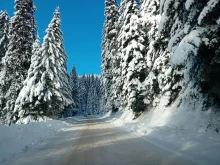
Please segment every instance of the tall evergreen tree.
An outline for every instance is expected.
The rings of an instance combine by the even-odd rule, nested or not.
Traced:
[[[79,78],[79,114],[84,115],[86,113],[87,101],[88,91],[86,83],[87,85],[87,77],[88,76],[84,75],[80,77]]]
[[[118,41],[119,43],[119,55],[121,56],[120,67],[120,77],[117,82],[118,82],[119,86],[118,90],[122,90],[120,96],[121,94],[121,100],[125,100],[122,102],[122,106],[127,109],[131,109],[135,112],[145,111],[144,96],[146,91],[142,84],[146,77],[146,65],[144,52],[145,48],[144,43],[145,34],[142,30],[139,21],[138,0],[126,0],[126,2],[122,2],[123,6],[120,7],[124,9],[121,15],[123,24],[119,33]]]
[[[104,24],[103,36],[102,47],[102,75],[103,93],[104,94],[103,101],[104,106],[102,107],[106,109],[112,110],[113,105],[113,101],[111,99],[111,95],[112,95],[111,91],[113,83],[112,81],[114,76],[113,69],[114,71],[114,63],[113,63],[116,53],[117,45],[116,41],[118,32],[118,26],[119,8],[117,4],[116,0],[106,0],[105,3],[105,12],[106,20]]]
[[[32,116],[36,119],[36,118],[43,115],[51,117],[56,117],[66,109],[69,105],[73,104],[71,96],[71,91],[69,85],[68,76],[66,68],[66,64],[67,56],[64,49],[64,42],[62,36],[60,15],[59,8],[57,8],[54,14],[54,16],[48,27],[47,31],[42,47],[36,52],[34,56],[40,56],[40,58],[32,58],[33,60],[30,68],[28,72],[28,76],[24,83],[24,86],[21,91],[17,100],[16,101],[16,105],[14,111],[14,116],[16,120],[20,119],[21,123],[24,118]]]
[[[0,63],[3,57],[4,57],[7,50],[8,42],[9,42],[8,38],[9,24],[9,17],[7,12],[4,12],[0,11]]]
[[[32,55],[34,55],[34,54],[39,51],[40,48],[41,48],[41,43],[40,42],[39,36],[37,35],[36,39],[35,40],[33,44],[33,48],[32,48]],[[32,56],[32,57],[34,57]]]
[[[99,113],[100,111],[99,106],[100,102],[99,101],[100,99],[98,95],[97,87],[96,87],[94,83],[89,89],[88,93],[87,102],[87,113],[91,115],[94,114],[92,115]]]
[[[87,104],[86,109],[87,114],[91,115],[92,113],[93,115],[94,107],[94,100],[93,102],[94,98],[94,86],[91,86],[88,90]]]
[[[15,102],[20,91],[23,85],[22,84],[26,77],[30,65],[32,53],[32,48],[35,36],[34,35],[36,30],[35,27],[35,22],[34,17],[35,7],[32,0],[15,0],[16,4],[15,8],[16,10],[15,15],[11,19],[9,27],[9,42],[7,51],[5,56],[2,60],[2,64],[3,66],[1,75],[0,80],[1,84],[0,85],[1,94],[0,99],[0,105],[3,118],[7,118],[9,119],[14,108]]]
[[[95,114],[100,113],[102,110],[100,108],[101,90],[100,92],[100,77],[92,74],[93,75],[84,75],[80,77],[79,78],[79,113],[80,115]]]
[[[181,1],[173,0],[166,0],[162,1],[156,0],[143,0],[141,4],[140,19],[141,27],[145,33],[143,46],[145,46],[144,50],[146,65],[146,79],[139,85],[146,91],[142,97],[144,102],[146,105],[157,106],[161,98],[165,106],[169,105],[174,102],[181,90],[184,91],[188,84],[193,83],[202,83],[201,87],[207,91],[207,89],[211,89],[212,96],[215,96],[216,101],[220,96],[218,90],[213,90],[214,88],[219,89],[218,83],[219,79],[212,76],[219,71],[218,61],[217,58],[219,50],[216,50],[219,44],[219,37],[215,38],[219,32],[218,20],[220,13],[220,2],[213,0],[206,1],[190,0]],[[118,93],[121,91],[121,96],[128,89],[121,85],[121,88]],[[205,55],[208,50],[212,55],[207,56]],[[209,86],[209,81],[216,85]],[[129,70],[127,66],[125,65],[125,69]],[[119,55],[123,51],[118,51]],[[127,82],[122,80],[117,82]],[[121,21],[122,23],[126,23],[126,21]],[[121,98],[126,101],[127,98]],[[126,97],[129,94],[125,93]],[[215,72],[213,69],[215,65]]]
[[[73,102],[74,100],[75,105],[74,107],[78,109],[79,107],[79,87],[78,83],[79,85],[78,79],[78,75],[77,75],[75,66],[73,66],[70,74],[70,84],[72,96]]]

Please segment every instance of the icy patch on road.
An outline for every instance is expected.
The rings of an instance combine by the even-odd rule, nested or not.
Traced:
[[[37,145],[42,142],[46,141],[48,139],[53,137],[58,133],[62,131],[64,131],[69,127],[73,125],[64,121],[54,120],[49,120],[47,121],[31,123],[26,125],[13,125],[9,126],[1,125],[0,123],[0,164],[8,159],[12,157],[17,153],[21,152],[25,152],[32,146]]]

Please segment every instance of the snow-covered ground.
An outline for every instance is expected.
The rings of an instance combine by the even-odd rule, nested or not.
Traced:
[[[25,152],[16,154],[15,156],[6,161],[1,163],[1,165],[49,165],[82,165],[86,164],[93,165],[131,165],[144,165],[149,164],[168,165],[172,165],[176,164],[181,165],[205,165],[197,162],[199,161],[190,160],[177,152],[168,150],[160,146],[145,140],[141,137],[136,136],[132,131],[128,131],[121,127],[115,125],[106,118],[101,119],[97,116],[88,116],[87,118],[83,117],[77,117],[77,121],[74,125],[45,142],[43,142],[36,146],[30,148]],[[71,122],[71,120],[75,120],[75,118],[69,118],[67,122]],[[219,165],[217,164],[207,164],[210,165]]]
[[[204,112],[198,109],[194,111],[190,110],[189,106],[179,106],[179,108],[171,107],[161,108],[164,106],[159,106],[159,107],[143,114],[137,120],[132,120],[134,116],[129,111],[122,113],[111,114],[109,113],[104,116],[90,116],[86,117],[82,116],[65,119],[64,121],[54,120],[50,120],[38,123],[31,123],[27,125],[13,125],[9,127],[8,126],[0,125],[0,164],[9,164],[12,162],[23,163],[27,164],[34,159],[36,164],[42,161],[51,162],[62,161],[64,162],[73,156],[72,152],[81,153],[79,146],[88,147],[88,153],[91,149],[99,153],[102,148],[93,145],[101,143],[105,147],[105,150],[110,149],[108,154],[114,153],[118,146],[122,145],[122,149],[124,146],[116,140],[121,139],[136,139],[137,141],[133,140],[134,144],[139,143],[147,147],[150,143],[157,147],[157,152],[162,151],[166,151],[174,154],[180,158],[185,158],[200,165],[216,165],[220,164],[220,159],[219,155],[220,151],[220,136],[213,127],[208,125],[210,114],[208,111]],[[89,136],[94,136],[91,141],[87,141]],[[117,133],[120,132],[120,135],[115,136],[113,132]],[[134,132],[138,138],[136,138],[132,135]],[[110,146],[117,142],[117,146]],[[150,153],[141,153],[146,155]],[[146,147],[142,147],[143,151]],[[114,127],[112,123],[117,126]],[[145,140],[145,142],[139,139]],[[62,158],[66,156],[64,160]],[[147,150],[152,150],[148,148]]]
[[[69,122],[62,121],[58,120],[47,120],[47,121],[32,123],[25,125],[13,125],[9,126],[1,125],[0,123],[0,164],[16,154],[17,153],[21,152],[25,152],[31,147],[39,144],[43,142],[47,141],[51,138],[52,138],[58,133],[64,131],[73,125]]]
[[[219,155],[220,151],[220,134],[216,130],[216,125],[211,124],[210,117],[211,111],[201,111],[201,109],[196,109],[192,111],[189,106],[183,105],[178,107],[172,106],[174,107],[167,107],[159,106],[151,111],[143,113],[137,120],[132,120],[134,117],[132,113],[128,111],[123,113],[119,112],[113,115],[109,114],[111,113],[105,115],[104,118],[109,118],[107,119],[115,124],[115,125],[123,127],[128,130],[134,132],[139,136],[150,142],[167,150],[175,152],[185,156],[192,160],[200,161],[199,165],[206,164],[220,164],[220,159]]]

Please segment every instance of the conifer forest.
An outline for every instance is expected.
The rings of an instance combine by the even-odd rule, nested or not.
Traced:
[[[57,7],[51,15],[51,19],[42,41],[39,36],[38,24],[41,20],[36,21],[35,14],[37,7],[32,0],[15,0],[15,11],[12,17],[0,6],[0,134],[4,132],[3,127],[8,127],[13,130],[18,124],[23,130],[23,125],[29,124],[31,129],[33,123],[49,122],[50,127],[60,131],[67,130],[65,135],[58,134],[59,139],[64,137],[71,140],[66,140],[64,146],[71,146],[73,139],[78,139],[76,148],[61,150],[67,155],[64,159],[61,152],[58,163],[52,155],[42,161],[46,164],[53,164],[64,165],[73,163],[82,165],[87,163],[93,165],[104,164],[108,165],[115,164],[139,165],[144,164],[170,165],[174,164],[183,165],[219,165],[220,161],[218,154],[220,150],[220,139],[219,135],[220,129],[220,0],[105,0],[93,3],[105,3],[104,13],[105,19],[100,43],[101,55],[101,75],[89,74],[78,75],[76,65],[71,66],[70,74],[67,70],[68,55],[65,50],[65,40],[62,29],[62,8]],[[141,139],[124,130],[140,133],[139,136],[144,138],[153,145],[163,149],[156,149],[150,146],[148,151]],[[175,151],[176,157],[167,156],[162,150],[171,152]],[[7,164],[26,164],[20,159]],[[70,127],[76,132],[81,132],[80,139],[77,133],[67,134],[71,131]],[[68,156],[70,150],[80,155],[74,154]],[[0,149],[3,142],[0,135]],[[132,149],[134,153],[133,157],[129,155]],[[38,160],[29,156],[30,161]],[[138,157],[146,152],[146,157]],[[0,165],[7,156],[2,161],[0,155]],[[81,26],[68,24],[68,26]],[[51,149],[48,153],[56,151]],[[119,153],[124,153],[122,158]],[[55,120],[57,124],[51,124]],[[79,150],[86,153],[77,152]]]

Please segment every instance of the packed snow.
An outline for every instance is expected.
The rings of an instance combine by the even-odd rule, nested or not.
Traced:
[[[27,163],[34,159],[35,163],[40,160],[51,162],[65,162],[70,158],[66,159],[73,153],[79,153],[87,152],[87,149],[92,149],[96,151],[102,146],[114,145],[112,142],[117,142],[117,146],[124,146],[120,142],[133,137],[133,132],[138,138],[136,142],[143,145],[152,144],[160,149],[187,159],[200,165],[218,165],[220,161],[218,154],[220,151],[220,141],[219,134],[213,130],[214,126],[207,126],[211,110],[207,112],[201,112],[199,108],[192,111],[190,109],[190,105],[186,105],[182,104],[177,110],[175,106],[165,108],[162,102],[160,105],[152,111],[142,114],[138,119],[134,120],[134,114],[128,111],[113,114],[109,112],[103,116],[89,116],[88,118],[83,116],[74,117],[65,119],[65,121],[51,120],[38,123],[31,123],[27,125],[12,125],[11,127],[0,125],[0,131],[3,132],[0,136],[0,164],[6,164],[13,162],[21,163],[23,161]],[[112,134],[107,133],[113,131],[120,132],[120,138]],[[97,137],[89,141],[88,136],[94,136],[95,132]],[[51,151],[53,151],[58,154],[55,159]],[[97,131],[104,134],[101,136],[97,135]],[[102,136],[102,140],[101,141],[97,138]],[[85,149],[79,151],[79,147]],[[94,157],[91,161],[97,160]],[[80,143],[82,139],[84,143]],[[85,136],[85,133],[90,134]],[[140,141],[142,139],[145,141]]]
[[[67,129],[73,125],[64,121],[56,120],[46,120],[48,121],[37,122],[33,122],[29,124],[25,125],[13,125],[9,126],[3,125],[0,124],[0,164],[14,156],[16,154],[22,152],[26,152],[29,148],[37,145],[43,142],[48,141],[59,133],[66,130]]]
[[[123,113],[117,113],[113,116],[109,113],[104,116],[106,117],[110,117],[110,121],[117,125],[135,133],[139,136],[152,143],[171,152],[174,152],[183,155],[189,159],[199,163],[199,165],[218,165],[220,162],[219,154],[220,152],[220,135],[213,130],[212,126],[207,123],[211,111],[205,112],[201,112],[198,108],[194,112],[189,110],[188,106],[182,106],[178,109],[173,108],[164,108],[160,107],[144,114],[136,120],[132,120],[134,117],[132,113],[128,111]]]

